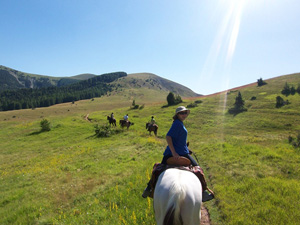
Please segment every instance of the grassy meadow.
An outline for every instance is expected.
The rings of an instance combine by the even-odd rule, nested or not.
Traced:
[[[174,111],[177,106],[165,107],[166,101],[159,98],[159,94],[142,92],[138,90],[128,90],[124,93],[116,93],[96,99],[58,105],[47,108],[0,112],[0,224],[155,224],[152,199],[143,199],[141,195],[150,175],[153,164],[160,161],[166,144],[165,136],[171,124]],[[300,82],[300,75],[296,74],[267,80],[268,84],[261,87],[251,86],[240,89],[248,111],[233,116],[227,113],[228,109],[233,106],[237,91],[230,91],[211,96],[183,100],[185,106],[197,100],[203,101],[196,107],[191,109],[191,113],[185,123],[189,133],[190,148],[194,151],[205,173],[209,185],[216,195],[216,199],[203,204],[208,208],[212,224],[298,224],[300,219],[300,149],[292,146],[288,141],[289,136],[296,137],[300,131],[300,95],[284,96],[291,104],[275,109],[276,99],[286,82],[297,87]],[[95,136],[95,124],[103,125],[107,124],[106,116],[113,112],[118,121],[127,113],[134,125],[128,129],[112,128],[117,133],[110,137],[102,138]],[[153,114],[159,126],[158,136],[149,135],[145,128],[145,124]],[[51,122],[51,132],[40,132],[40,121],[45,118]],[[138,105],[145,105],[142,109],[130,110],[133,98]],[[88,113],[91,122],[83,119]],[[254,95],[257,100],[250,100]]]

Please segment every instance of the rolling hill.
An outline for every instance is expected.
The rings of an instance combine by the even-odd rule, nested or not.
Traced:
[[[113,95],[117,93],[124,96],[126,95],[135,98],[139,95],[153,96],[152,101],[165,99],[169,92],[185,97],[193,97],[200,96],[191,90],[179,84],[150,73],[131,74],[127,76],[126,72],[117,72],[99,75],[85,74],[75,76],[68,78],[60,78],[28,74],[1,66],[0,68],[1,86],[4,90],[0,94],[0,111],[31,108],[46,107],[56,104],[94,98],[103,96],[104,94]]]
[[[84,74],[77,75],[69,77],[55,77],[26,73],[0,65],[0,92],[6,90],[14,90],[24,88],[36,88],[59,87],[66,86],[86,80],[96,77],[97,75],[88,73]],[[195,97],[199,95],[188,88],[184,86],[169,80],[165,79],[154,74],[148,73],[137,73],[135,74],[129,74],[128,77],[113,83],[115,83],[118,87],[125,88],[145,88],[157,90],[165,92],[172,92],[179,95],[183,97]]]

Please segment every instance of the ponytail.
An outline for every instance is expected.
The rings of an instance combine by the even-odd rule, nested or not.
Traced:
[[[176,119],[180,119],[178,117],[178,114],[175,114],[173,117],[173,123]]]

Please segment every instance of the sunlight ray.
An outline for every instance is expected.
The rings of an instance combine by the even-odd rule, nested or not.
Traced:
[[[246,0],[234,0],[228,1],[220,0],[218,6],[221,8],[226,10],[221,18],[221,22],[219,26],[218,31],[212,43],[210,50],[203,67],[200,75],[199,80],[212,77],[215,73],[217,68],[216,67],[217,63],[221,65],[221,68],[218,69],[222,71],[222,76],[224,80],[221,80],[223,90],[226,90],[229,86],[230,82],[225,82],[229,80],[228,76],[230,76],[230,70],[237,43],[240,28],[242,13],[246,3]]]

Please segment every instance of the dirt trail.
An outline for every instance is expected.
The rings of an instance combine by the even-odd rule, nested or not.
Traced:
[[[202,204],[201,209],[201,224],[199,225],[210,225],[210,220],[208,211]]]

